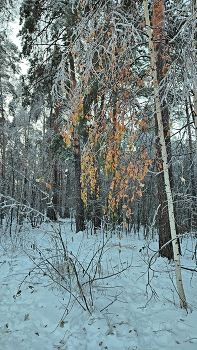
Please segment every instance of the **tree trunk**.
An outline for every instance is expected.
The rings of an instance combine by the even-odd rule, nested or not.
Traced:
[[[191,192],[192,196],[191,205],[191,223],[190,227],[192,230],[193,226],[195,230],[197,226],[196,201],[196,187],[195,176],[194,159],[194,155],[192,139],[191,127],[190,122],[190,118],[188,104],[188,103],[187,99],[185,104],[186,108],[187,125],[188,131],[188,139],[189,147],[190,153],[189,151],[190,166],[191,186]]]
[[[83,202],[81,198],[81,180],[80,182],[81,176],[81,164],[80,145],[80,140],[79,136],[75,131],[74,136],[74,151],[75,171],[75,185],[76,205],[76,233],[85,229],[84,218],[84,206]]]
[[[156,161],[157,169],[158,173],[157,178],[158,198],[160,206],[158,212],[158,221],[159,243],[159,248],[161,248],[164,244],[170,240],[171,236],[169,219],[167,199],[165,188],[161,147],[157,117],[156,118],[155,126],[156,138],[156,142],[155,146],[156,150]],[[156,64],[157,80],[156,84],[159,85],[163,78],[165,71],[165,58],[164,35],[164,1],[153,0],[153,13],[152,17],[153,33],[153,45],[156,58]],[[164,92],[162,88],[158,89],[160,103],[162,120],[166,147],[168,160],[168,169],[170,181],[171,190],[173,186],[172,173],[171,150],[171,146],[169,127],[169,112],[168,108],[167,103],[164,98]],[[165,248],[160,251],[160,255],[169,259],[173,259],[173,255],[172,242],[165,247]]]
[[[76,129],[76,124],[74,127],[74,154],[75,174],[75,190],[76,210],[76,233],[85,229],[84,216],[84,204],[81,198],[81,164],[80,143],[80,137]],[[75,69],[74,62],[72,55],[70,55],[70,65],[71,85],[72,91],[74,92],[76,85]]]
[[[58,185],[59,181],[58,172],[58,166],[56,156],[55,154],[54,158],[54,162],[52,166],[53,171],[52,182],[52,206],[48,207],[47,210],[47,217],[49,217],[49,219],[53,221],[57,221],[58,217],[57,215],[58,209]],[[56,135],[58,132],[58,126],[59,108],[59,104],[58,102],[55,106],[55,120],[53,124],[52,119],[52,108],[51,106],[50,121],[50,128],[54,127],[54,134]]]
[[[176,279],[177,289],[179,297],[181,309],[182,308],[188,309],[188,305],[186,299],[183,286],[181,273],[180,258],[179,245],[176,232],[175,219],[174,209],[173,202],[170,180],[168,165],[168,160],[167,149],[165,139],[164,128],[162,116],[162,107],[160,101],[160,97],[158,83],[157,70],[157,66],[156,64],[157,58],[154,47],[152,33],[150,23],[149,13],[147,0],[143,0],[147,30],[148,34],[149,47],[151,58],[151,62],[153,78],[154,92],[155,99],[156,115],[158,126],[159,135],[161,147],[161,152],[163,164],[163,169],[165,185],[166,197],[167,195],[168,213],[169,217],[170,227],[173,249]],[[157,24],[158,26],[160,24],[163,25],[159,17],[159,13],[164,11],[164,7],[163,0],[152,0],[157,6],[158,16],[159,20]]]
[[[1,75],[0,78],[0,95],[1,113],[0,125],[1,127],[1,161],[2,165],[1,170],[1,186],[0,190],[4,195],[5,191],[5,185],[6,167],[6,150],[5,131],[5,119],[4,112],[3,93],[2,88]],[[4,212],[2,208],[0,210],[0,216],[1,224],[4,217]]]
[[[157,178],[157,191],[158,201],[160,206],[158,210],[157,224],[158,228],[159,240],[159,250],[166,242],[170,241],[171,237],[169,218],[167,200],[165,185],[164,175],[163,170],[163,165],[160,139],[158,136],[159,129],[158,128],[158,123],[156,119],[156,127],[155,125],[156,131],[156,141],[155,145],[156,151],[156,159],[157,173],[158,171]],[[160,251],[160,256],[168,258],[169,260],[173,259],[173,254],[172,243],[170,243],[161,250]]]
[[[194,99],[193,103],[194,105],[194,109],[193,118],[195,131],[196,149],[196,156],[197,154],[197,81],[195,78],[194,82],[193,89],[194,95]],[[197,66],[196,65],[196,32],[193,32],[192,39],[192,47],[193,63],[193,67]],[[197,19],[197,0],[193,0],[193,9],[194,19],[192,20],[196,21]],[[197,69],[193,68],[193,76],[195,77],[196,75],[196,70]]]
[[[57,157],[55,154],[54,158],[53,173],[53,181],[52,185],[53,193],[53,204],[56,216],[59,210],[59,200],[58,196],[59,188],[59,171],[58,166]],[[59,131],[58,125],[59,111],[59,107],[60,107],[59,103],[56,103],[55,108],[55,119],[54,130],[54,134],[57,135]]]
[[[6,168],[5,164],[6,156],[6,149],[5,132],[5,121],[4,110],[3,95],[1,79],[1,75],[0,78],[0,93],[1,111],[1,124],[2,136],[1,134],[2,139],[1,144],[2,162],[2,167],[1,171],[2,181],[5,181]],[[5,185],[5,183],[3,187],[4,189]]]
[[[71,189],[71,171],[69,168],[67,172],[66,184],[65,197],[65,201],[63,217],[66,218],[70,218],[70,209],[71,207],[70,203]]]

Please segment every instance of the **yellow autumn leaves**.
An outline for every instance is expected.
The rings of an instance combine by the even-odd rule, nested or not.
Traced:
[[[36,179],[36,182],[39,183],[44,183],[46,188],[46,189],[50,190],[52,187],[50,184],[44,181],[44,176],[40,176],[42,177]],[[44,190],[43,193],[44,194],[46,195],[47,194]]]
[[[82,52],[84,56],[79,56],[79,48],[74,41],[70,46],[75,66],[75,71],[69,74],[75,74],[76,82],[73,89],[68,90],[66,96],[69,102],[66,115],[66,122],[62,134],[67,147],[71,147],[75,128],[80,134],[80,122],[84,121],[86,136],[86,140],[82,147],[81,160],[81,198],[86,205],[92,196],[97,199],[101,198],[104,206],[104,212],[114,212],[117,205],[122,204],[128,218],[131,214],[130,203],[138,196],[142,196],[144,178],[151,163],[147,153],[139,148],[136,137],[140,133],[148,134],[149,128],[146,116],[142,116],[139,121],[135,116],[131,103],[132,87],[131,80],[138,89],[144,87],[145,83],[131,68],[131,57],[126,55],[127,47],[126,43],[119,41],[118,37],[113,35],[115,26],[111,23],[108,31],[104,31],[102,25],[98,31],[92,29],[83,36],[83,44],[86,49]],[[103,31],[104,40],[100,49],[95,49],[99,34]],[[90,101],[88,113],[84,105],[86,100]],[[90,60],[88,52],[93,56]]]
[[[128,128],[124,126],[126,124],[124,119],[114,115],[111,116],[109,124],[99,122],[94,124],[93,130],[91,129],[89,136],[89,141],[82,153],[81,169],[82,171],[81,179],[82,187],[82,199],[86,205],[88,202],[88,194],[92,195],[93,193],[97,197],[103,196],[104,191],[106,195],[105,198],[107,205],[104,206],[104,212],[113,212],[122,200],[126,203],[123,208],[126,208],[126,215],[128,218],[131,214],[131,210],[128,203],[132,202],[137,196],[142,196],[144,178],[148,171],[148,168],[151,162],[146,151],[133,152],[132,149],[134,149],[133,144],[137,132],[141,132],[140,124],[135,130],[135,135],[128,135]],[[101,177],[106,179],[107,188],[103,189],[98,186],[99,181]],[[143,123],[143,127],[148,127],[144,121]],[[127,147],[123,147],[126,142]]]

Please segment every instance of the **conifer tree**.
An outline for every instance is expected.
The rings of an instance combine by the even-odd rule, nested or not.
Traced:
[[[178,240],[176,230],[174,209],[172,193],[170,182],[168,159],[168,152],[166,143],[165,138],[165,127],[164,120],[162,117],[162,110],[161,97],[159,93],[159,81],[158,74],[160,74],[160,67],[158,67],[161,63],[160,61],[157,65],[157,61],[161,59],[158,54],[158,46],[161,40],[161,35],[163,26],[164,14],[164,0],[153,0],[154,13],[155,19],[154,18],[155,31],[152,35],[151,30],[149,12],[147,0],[143,0],[143,2],[145,13],[146,25],[148,29],[148,34],[149,46],[151,58],[151,63],[153,75],[153,79],[155,98],[155,103],[156,115],[160,140],[161,148],[161,155],[163,163],[163,168],[166,194],[168,207],[168,211],[173,250],[177,288],[181,307],[187,309],[188,307],[183,286],[181,273],[180,256]],[[153,38],[157,39],[155,47]]]

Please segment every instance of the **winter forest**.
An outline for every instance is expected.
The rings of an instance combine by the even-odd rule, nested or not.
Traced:
[[[167,349],[194,350],[197,346],[197,184],[197,0],[0,0],[0,281],[0,299],[2,303],[0,321],[0,350],[25,349],[91,350],[96,349],[150,350]]]

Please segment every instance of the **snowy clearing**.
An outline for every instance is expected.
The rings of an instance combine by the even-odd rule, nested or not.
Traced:
[[[68,220],[60,224],[44,224],[39,228],[32,229],[27,226],[15,236],[9,237],[2,228],[0,234],[0,298],[1,302],[0,325],[0,350],[53,349],[70,350],[115,349],[134,350],[155,350],[162,349],[197,350],[197,272],[183,269],[183,281],[187,299],[193,310],[187,312],[179,308],[179,299],[176,293],[173,264],[162,258],[155,256],[148,274],[148,263],[157,249],[158,242],[150,243],[148,250],[148,242],[134,234],[124,235],[116,234],[106,237],[99,233],[95,236],[85,233],[73,234]],[[192,254],[195,250],[196,238],[186,237],[182,242],[182,266],[196,270],[196,257]],[[66,265],[58,233],[60,230],[70,262]],[[89,286],[88,279],[92,279]]]

